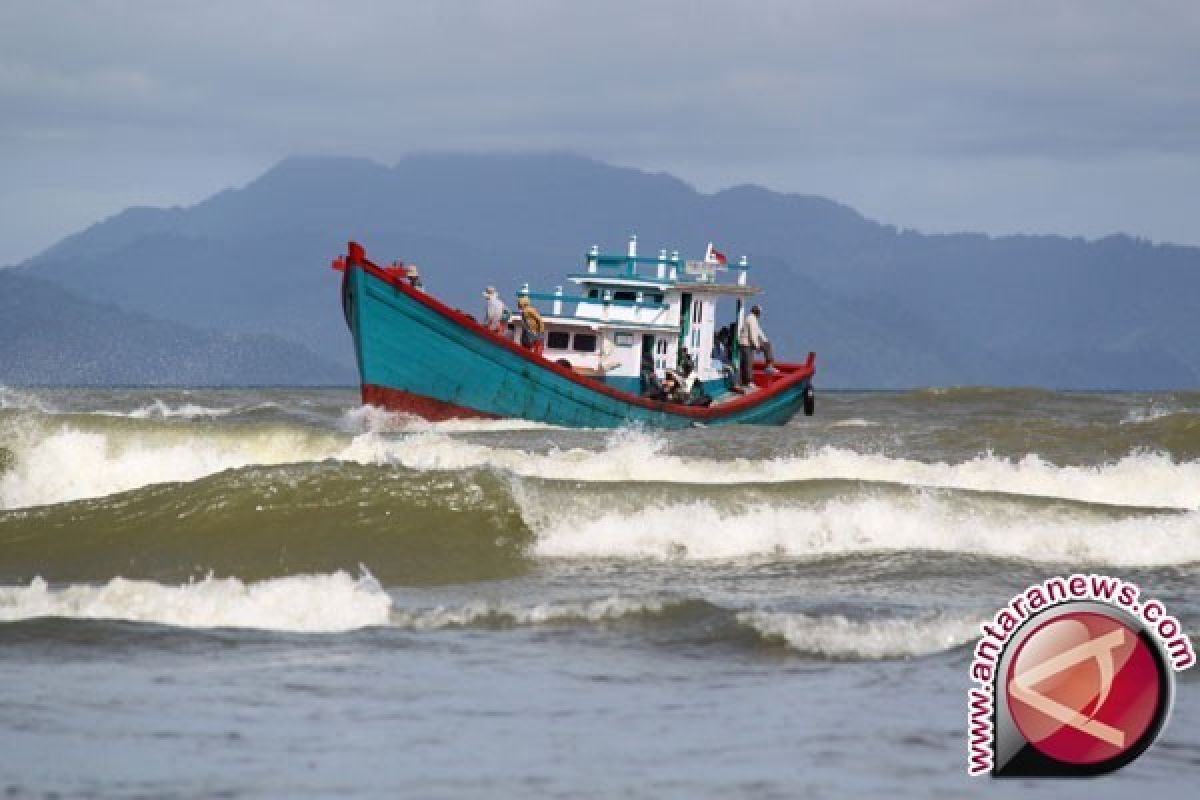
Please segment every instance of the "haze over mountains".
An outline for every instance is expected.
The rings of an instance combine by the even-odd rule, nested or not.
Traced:
[[[1095,241],[1048,236],[925,235],[880,224],[830,200],[742,186],[705,196],[671,176],[626,170],[567,154],[510,156],[416,155],[389,167],[354,158],[295,158],[283,162],[243,189],[224,191],[191,208],[130,209],[65,240],[20,266],[20,273],[43,281],[6,282],[0,382],[103,382],[106,372],[87,356],[86,342],[105,341],[126,360],[151,358],[144,348],[157,347],[166,365],[150,379],[111,376],[113,382],[188,383],[317,383],[354,381],[353,354],[337,298],[338,278],[328,264],[354,238],[380,263],[399,258],[421,264],[428,290],[475,314],[483,285],[497,285],[509,296],[524,282],[547,291],[562,283],[591,244],[619,252],[634,232],[645,254],[665,247],[698,258],[709,240],[732,257],[749,255],[752,282],[766,289],[764,325],[784,355],[818,351],[819,386],[882,388],[955,384],[1036,385],[1057,388],[1171,388],[1200,386],[1200,248],[1153,244],[1119,235]],[[58,357],[30,356],[41,325],[59,338]],[[25,309],[26,344],[11,343],[12,308]],[[221,369],[221,358],[197,355],[201,340],[240,366]],[[167,327],[152,330],[148,316]],[[140,340],[142,351],[121,343]]]

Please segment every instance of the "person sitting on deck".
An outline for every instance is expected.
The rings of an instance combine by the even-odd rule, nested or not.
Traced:
[[[684,381],[674,370],[667,370],[658,393],[652,398],[662,402],[686,405],[690,404],[690,397],[688,391],[683,387]]]
[[[486,300],[485,325],[490,332],[500,334],[504,332],[507,322],[508,310],[494,287],[488,286],[482,295]]]
[[[539,312],[530,302],[528,297],[523,296],[518,299],[518,307],[520,311],[523,325],[521,336],[521,344],[528,349],[532,350],[539,355],[542,351],[545,332],[545,324]]]
[[[739,333],[741,382],[743,386],[753,386],[753,359],[756,351],[763,352],[766,362],[765,372],[772,374],[776,371],[771,343],[762,328],[759,319],[761,315],[761,308],[758,304],[751,307],[751,313],[746,316],[744,323]]]
[[[661,402],[674,403],[679,402],[680,385],[674,371],[668,370],[661,383],[657,394],[652,398]]]

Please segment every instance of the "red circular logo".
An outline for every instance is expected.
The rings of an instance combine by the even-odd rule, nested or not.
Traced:
[[[1009,667],[1005,685],[1011,717],[1025,740],[1046,756],[1069,765],[1094,765],[1121,757],[1143,742],[1143,738],[1160,717],[1165,700],[1162,667],[1143,636],[1118,619],[1095,610],[1064,613],[1045,622],[1022,641]]]

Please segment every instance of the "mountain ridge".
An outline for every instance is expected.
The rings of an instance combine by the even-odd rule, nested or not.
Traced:
[[[19,267],[94,299],[203,328],[217,323],[225,333],[277,335],[348,367],[353,358],[327,262],[354,238],[379,262],[400,258],[422,264],[428,288],[473,313],[482,285],[554,287],[593,243],[617,251],[634,232],[644,252],[676,248],[695,258],[709,239],[730,256],[751,255],[752,281],[765,287],[766,327],[788,356],[817,350],[823,385],[883,388],[958,383],[1086,388],[1166,388],[1200,385],[1200,248],[1155,244],[1119,234],[1094,240],[1044,235],[924,234],[880,223],[830,199],[742,184],[706,195],[667,173],[653,173],[562,153],[509,155],[411,155],[390,166],[362,158],[307,156],[285,159],[240,189],[224,190],[188,208],[127,210],[64,240]]]
[[[58,386],[113,385],[190,386],[215,385],[346,385],[354,382],[354,371],[318,358],[300,346],[271,336],[223,336],[87,300],[52,283],[8,270],[0,270],[0,340],[6,344],[0,354],[0,384]]]

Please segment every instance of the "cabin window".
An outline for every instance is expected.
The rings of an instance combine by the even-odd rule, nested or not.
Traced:
[[[633,291],[617,291],[614,293],[613,300],[622,301],[634,302],[636,299],[636,293]]]
[[[662,304],[664,298],[662,294],[654,294],[650,295],[648,299],[653,303]]]
[[[574,350],[578,352],[594,352],[596,348],[597,338],[596,334],[575,334],[574,339]]]
[[[619,332],[615,334],[615,345],[623,347],[632,347],[634,343],[634,335],[631,333],[623,333]]]
[[[547,349],[564,350],[568,349],[570,336],[569,333],[561,331],[550,331],[547,336]]]
[[[599,290],[594,288],[589,290],[588,295],[587,295],[589,299],[597,299],[599,296]]]

